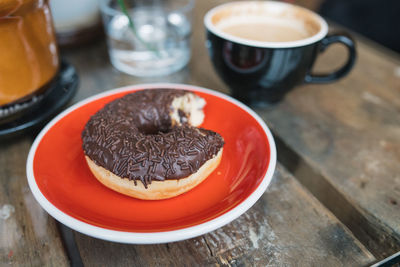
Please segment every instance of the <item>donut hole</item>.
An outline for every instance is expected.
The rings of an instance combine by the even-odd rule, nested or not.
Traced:
[[[161,133],[168,133],[172,131],[171,127],[160,126],[152,125],[142,125],[138,127],[137,128],[139,132],[140,133],[147,136],[160,134]]]

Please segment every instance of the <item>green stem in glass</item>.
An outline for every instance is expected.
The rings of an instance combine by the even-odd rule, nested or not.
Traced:
[[[137,31],[133,21],[130,16],[127,10],[124,0],[117,0],[118,4],[120,7],[123,14],[127,17],[129,26],[132,31],[137,38],[147,49],[153,51],[156,56],[160,58],[161,57],[159,51],[153,47],[148,43],[141,38]]]

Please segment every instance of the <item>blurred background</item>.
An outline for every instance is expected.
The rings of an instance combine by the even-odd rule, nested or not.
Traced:
[[[400,54],[400,0],[387,0],[383,1],[375,0],[282,0],[286,2],[306,7],[319,13],[330,21],[346,27],[351,30],[360,34]],[[97,0],[73,0],[69,1],[57,0],[51,0],[50,3],[55,21],[58,39],[61,45],[70,47],[75,45],[89,42],[92,40],[98,40],[101,35],[101,20]]]
[[[400,54],[400,0],[387,0],[383,1],[375,0],[293,0],[286,0],[285,2],[300,5],[313,10],[317,12],[330,21],[339,24],[376,42]]]

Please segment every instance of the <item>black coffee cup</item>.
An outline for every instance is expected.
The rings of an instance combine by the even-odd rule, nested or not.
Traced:
[[[301,7],[285,3],[272,1],[247,1],[245,2],[232,2],[218,6],[207,12],[204,21],[207,32],[207,45],[211,59],[216,70],[225,83],[229,86],[234,97],[249,105],[269,105],[282,100],[285,94],[296,86],[306,83],[326,83],[335,81],[346,75],[353,67],[356,57],[355,43],[348,34],[334,34],[328,35],[328,26],[325,20],[314,12]],[[317,75],[310,72],[319,53],[323,51],[332,43],[343,43],[349,51],[347,62],[340,68],[330,73]]]

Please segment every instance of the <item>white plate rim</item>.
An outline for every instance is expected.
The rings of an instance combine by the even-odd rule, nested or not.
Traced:
[[[114,242],[134,244],[156,244],[179,241],[199,236],[217,229],[236,219],[254,205],[257,200],[261,197],[267,188],[271,181],[276,167],[276,148],[274,140],[270,130],[261,118],[247,106],[229,96],[213,90],[191,85],[171,83],[151,83],[147,84],[130,85],[110,90],[87,98],[71,106],[51,120],[41,131],[33,142],[28,155],[26,166],[27,177],[29,186],[35,198],[46,212],[47,212],[58,221],[78,232],[97,238]],[[132,232],[113,230],[99,227],[79,220],[63,212],[53,205],[41,192],[36,182],[33,171],[33,161],[37,148],[45,134],[59,121],[71,112],[92,101],[111,95],[137,89],[154,89],[156,88],[186,89],[197,92],[203,92],[221,98],[238,106],[251,115],[260,125],[266,134],[270,147],[270,163],[268,166],[267,171],[262,181],[253,193],[240,203],[229,211],[213,219],[197,225],[177,230],[145,233],[139,232]]]

